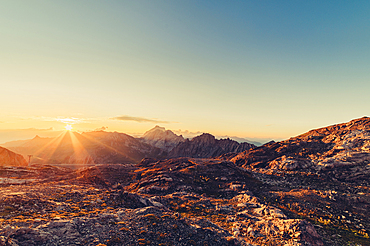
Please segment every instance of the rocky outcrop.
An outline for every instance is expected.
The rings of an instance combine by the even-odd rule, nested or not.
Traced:
[[[144,142],[153,146],[161,149],[167,152],[169,152],[170,151],[180,143],[185,141],[185,140],[181,135],[179,136],[169,130],[166,130],[164,127],[156,126],[154,128],[144,133],[143,137],[141,138],[143,142]]]
[[[27,166],[28,164],[28,163],[22,155],[18,154],[15,153],[5,148],[0,147],[0,166]]]
[[[370,233],[370,228],[368,224],[369,211],[370,197],[368,191],[370,184],[370,118],[364,117],[349,122],[312,130],[302,135],[279,142],[272,142],[228,158],[225,156],[224,160],[229,160],[251,172],[253,176],[265,184],[269,184],[270,194],[269,201],[279,207],[315,222],[316,228],[322,232],[324,227],[336,232],[332,237],[326,239],[326,245],[344,245],[344,242],[338,242],[338,238],[342,237],[340,232],[344,227],[360,236],[356,240],[357,244],[367,244]]]
[[[128,189],[133,192],[138,192],[144,194],[161,194],[184,191],[189,192],[195,192],[200,194],[232,196],[244,187],[250,187],[255,185],[256,180],[252,178],[248,172],[240,169],[231,162],[226,161],[192,158],[174,158],[169,160],[154,161],[148,163],[145,159],[135,167],[141,168],[135,171],[136,177],[141,182],[132,182]]]
[[[187,140],[181,143],[169,152],[168,157],[182,157],[205,158],[216,157],[224,154],[231,153],[238,153],[255,147],[255,145],[247,143],[239,143],[233,140],[229,139],[225,139],[217,140],[212,134],[205,133],[190,140]]]
[[[259,168],[268,168],[278,170],[297,170],[309,168],[314,171],[328,170],[338,167],[344,167],[363,166],[363,173],[367,173],[365,164],[370,162],[370,118],[365,117],[342,124],[339,124],[310,131],[304,134],[285,141],[269,143],[257,148],[239,154],[229,159],[239,165],[244,167]]]

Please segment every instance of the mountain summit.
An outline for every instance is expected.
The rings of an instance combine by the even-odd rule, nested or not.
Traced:
[[[170,151],[180,143],[184,141],[186,140],[182,137],[182,135],[179,136],[174,133],[170,130],[167,130],[163,127],[156,125],[156,126],[143,134],[142,140],[146,143],[166,151]]]

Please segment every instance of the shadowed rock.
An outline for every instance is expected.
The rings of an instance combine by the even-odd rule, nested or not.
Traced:
[[[205,133],[190,140],[187,140],[181,143],[173,149],[168,155],[169,158],[178,157],[208,158],[215,157],[228,153],[238,153],[255,147],[255,145],[247,143],[239,143],[233,140],[229,139],[225,139],[217,140],[212,134]]]

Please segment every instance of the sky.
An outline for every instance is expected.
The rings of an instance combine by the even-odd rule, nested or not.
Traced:
[[[285,139],[318,128],[370,115],[370,71],[370,1],[267,1],[200,1],[182,0],[174,1],[148,0],[134,1],[54,0],[8,1],[0,0],[0,106],[0,142],[29,138],[35,135],[48,136],[59,133],[69,124],[76,131],[103,129],[131,134],[140,134],[157,125],[184,133],[208,132],[215,135],[244,137],[254,139]]]

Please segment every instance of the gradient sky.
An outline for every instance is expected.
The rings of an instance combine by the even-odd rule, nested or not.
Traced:
[[[196,132],[208,132],[215,135],[283,139],[303,133],[311,129],[344,122],[370,114],[370,1],[364,1],[181,1],[98,1],[88,0],[32,1],[2,0],[0,4],[0,106],[0,137],[12,133],[20,140],[28,130],[34,134],[39,130],[41,135],[63,130],[66,124],[72,124],[75,130],[84,131],[104,127],[108,130],[129,133],[142,133],[158,124],[169,129]]]

